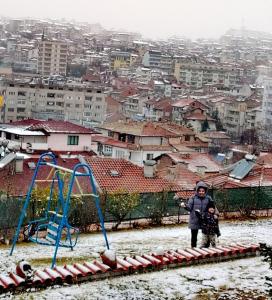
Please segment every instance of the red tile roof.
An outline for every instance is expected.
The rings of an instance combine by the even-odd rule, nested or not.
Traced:
[[[7,123],[11,126],[18,127],[27,127],[29,131],[30,130],[43,130],[48,133],[68,133],[87,134],[92,134],[96,133],[94,130],[86,128],[82,126],[74,124],[70,122],[65,121],[49,120],[47,120],[25,119],[27,120],[15,121],[17,122]]]
[[[153,104],[154,110],[162,110],[164,112],[172,112],[172,100],[170,99],[162,99],[159,101],[157,101]]]
[[[165,136],[174,135],[176,134],[171,134],[170,132],[163,128],[151,122],[146,122],[148,123],[145,123],[142,129],[142,135],[145,136]]]
[[[192,171],[193,172],[197,172],[197,167],[204,166],[206,167],[206,172],[219,172],[219,170],[223,168],[215,162],[210,155],[204,153],[200,153],[196,152],[194,153],[183,154],[177,153],[172,153],[164,154],[169,156],[175,163],[188,163],[188,169]]]
[[[33,125],[28,129],[31,130],[43,130],[47,132],[48,133],[68,133],[87,134],[92,134],[96,133],[94,130],[86,128],[82,126],[78,125],[69,122],[63,121],[59,121],[52,120],[48,121],[43,121],[34,125]]]
[[[170,137],[180,136],[184,134],[184,132],[188,132],[188,129],[182,126],[176,127],[173,126],[165,123],[153,122],[142,122],[131,121],[127,122],[121,122],[105,123],[105,124],[101,126],[101,128],[116,132],[118,132],[130,134],[137,136]],[[189,129],[190,133],[193,131]],[[175,128],[175,130],[172,129]]]
[[[264,167],[266,166],[261,167],[257,166],[243,179],[239,181],[228,177],[228,174],[219,174],[211,176],[206,177],[204,180],[209,186],[217,187],[234,188],[242,187],[257,186],[271,186],[272,184],[272,168],[270,167]]]
[[[178,192],[176,193],[179,198],[184,199],[188,199],[193,196],[195,195],[195,191],[193,190],[191,191],[184,191]]]
[[[8,174],[7,168],[0,170],[0,175],[3,180],[0,181],[0,190],[5,191],[9,189],[9,193],[13,195],[26,195],[32,179],[35,170],[30,169],[28,165],[29,162],[34,162],[36,166],[39,158],[31,158],[24,160],[23,165],[23,174],[16,174],[12,175]],[[50,174],[51,167],[41,166],[39,170],[37,178],[38,180],[43,179],[52,179],[53,173]],[[57,164],[69,169],[73,169],[76,164],[79,163],[79,159],[75,159],[70,159],[64,159],[66,160],[58,159]],[[43,187],[49,186],[51,184],[49,183],[38,183]],[[9,185],[9,179],[11,184]]]
[[[185,135],[183,134],[190,135],[195,135],[194,131],[191,129],[187,127],[180,125],[172,123],[166,122],[168,123],[159,123],[159,127],[160,126],[169,131],[174,133],[178,136]]]
[[[128,143],[119,141],[120,140],[114,140],[113,138],[107,137],[100,135],[94,135],[92,139],[93,142],[99,142],[103,144],[104,145],[108,145],[123,148],[128,148]]]
[[[174,102],[172,106],[175,107],[183,107],[188,106],[197,100],[190,98],[185,98]]]
[[[203,121],[207,119],[209,121],[215,121],[214,119],[207,115],[203,114],[199,112],[193,112],[189,114],[187,114],[184,118],[184,119],[191,120],[203,120]]]
[[[267,166],[271,166],[272,168],[272,153],[263,153],[258,157],[257,162],[257,163],[264,164]]]
[[[164,190],[170,190],[177,191],[181,190],[179,187],[164,179],[156,177],[154,178],[148,178],[144,177],[144,173],[143,168],[135,165],[123,159],[119,159],[105,158],[93,157],[95,158],[88,158],[87,161],[91,167],[94,173],[94,175],[101,189],[110,192],[116,191],[122,189],[128,192],[151,193],[157,192],[161,192]],[[112,176],[110,171],[117,171],[119,175],[117,176]]]
[[[123,148],[133,150],[156,151],[172,151],[172,146],[168,145],[140,145],[123,142],[116,140],[112,138],[99,135],[95,135],[92,139],[93,142],[99,142],[104,145],[107,145],[115,147]]]
[[[251,186],[271,186],[272,184],[272,168],[263,166],[264,167],[255,168],[257,169],[253,170],[242,180],[241,181],[244,185]]]
[[[234,188],[245,187],[246,185],[242,184],[244,183],[234,181],[234,180],[228,177],[228,174],[217,174],[215,175],[209,176],[202,180],[208,185],[208,186],[216,188],[220,187],[229,188]]]
[[[172,182],[177,185],[183,190],[194,190],[196,182],[200,180],[200,176],[187,169],[187,167],[183,165],[180,164],[169,167],[166,167],[159,171],[158,175]]]
[[[10,125],[11,125],[23,127],[28,127],[39,123],[43,121],[35,119],[34,119],[24,119],[26,120],[15,121],[7,124]]]

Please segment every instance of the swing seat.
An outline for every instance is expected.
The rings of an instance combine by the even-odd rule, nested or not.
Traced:
[[[62,215],[53,212],[49,212],[54,216],[46,223],[44,223],[37,226],[34,236],[29,236],[29,240],[33,242],[41,245],[56,246],[58,233],[61,229],[61,239],[59,242],[59,246],[73,249],[76,245],[79,233],[79,229],[71,226],[66,221],[62,228],[60,228],[61,225]],[[46,231],[45,237],[40,237],[40,233]]]

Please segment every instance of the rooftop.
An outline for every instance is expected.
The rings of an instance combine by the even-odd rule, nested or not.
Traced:
[[[9,131],[20,131],[23,136],[24,131],[27,135],[31,135],[30,131],[34,135],[43,135],[42,132],[51,133],[66,133],[89,134],[93,134],[97,133],[94,130],[86,128],[82,126],[74,124],[70,122],[64,121],[49,120],[47,121],[45,120],[27,119],[26,120],[18,121],[6,124],[2,124],[2,127],[5,126],[7,127]],[[38,132],[38,134],[35,133]]]
[[[106,129],[114,132],[118,132],[125,133],[137,136],[164,137],[177,137],[186,133],[191,134],[194,132],[192,130],[180,125],[176,125],[168,123],[151,122],[138,122],[131,121],[127,122],[120,122],[106,123],[99,128]]]

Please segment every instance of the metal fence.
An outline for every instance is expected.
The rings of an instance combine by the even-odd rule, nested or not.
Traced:
[[[248,215],[255,210],[272,208],[272,187],[257,187],[226,189],[211,189],[209,194],[213,197],[220,212],[232,212],[236,211]],[[139,204],[131,211],[127,214],[124,220],[147,219],[159,223],[162,217],[183,215],[188,213],[179,207],[179,201],[174,200],[174,193],[170,192],[144,194],[140,195]],[[71,205],[70,215],[69,217],[71,224],[84,228],[93,223],[98,223],[98,219],[94,202],[88,198],[84,198],[79,201],[74,201]],[[0,195],[0,230],[5,230],[9,228],[15,228],[21,211],[24,199],[12,198],[8,198]],[[26,224],[30,221],[43,215],[46,204],[38,201],[32,201],[26,215],[24,223]],[[111,213],[107,204],[107,195],[101,199],[102,210],[106,222],[113,222],[117,220]]]

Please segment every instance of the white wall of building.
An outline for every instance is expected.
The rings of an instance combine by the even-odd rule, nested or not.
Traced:
[[[62,150],[63,151],[87,151],[85,150],[91,149],[91,135],[83,134],[78,134],[74,133],[68,134],[64,133],[66,134],[53,134],[49,136],[48,137],[47,141],[48,147],[49,148],[54,151]],[[68,136],[79,136],[79,140],[78,145],[68,145]]]

